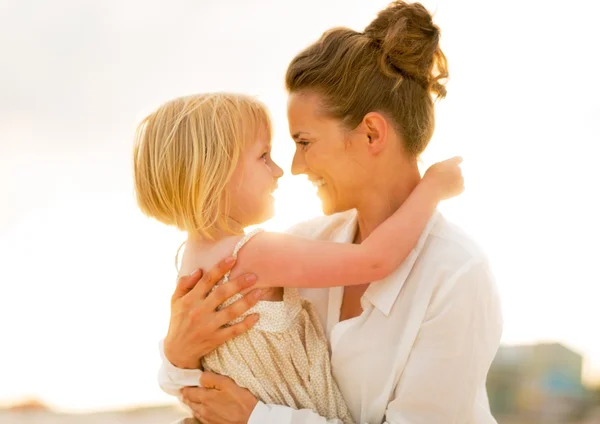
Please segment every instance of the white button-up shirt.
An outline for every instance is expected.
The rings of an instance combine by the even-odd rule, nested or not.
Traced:
[[[299,293],[314,304],[330,342],[333,374],[356,422],[362,424],[484,424],[497,423],[491,414],[485,387],[487,372],[499,346],[502,329],[502,316],[498,292],[486,258],[478,246],[461,231],[436,213],[423,233],[416,247],[400,267],[385,279],[371,283],[361,299],[363,311],[360,316],[339,322],[344,287],[321,289],[302,289]],[[352,243],[357,226],[356,210],[320,218],[293,227],[289,232],[309,238]],[[249,424],[338,424],[339,420],[328,420],[309,410],[298,411],[282,405],[269,405],[259,402],[249,419]],[[159,379],[163,388],[178,389],[184,381],[190,381],[189,370],[179,370],[166,362],[161,370]]]

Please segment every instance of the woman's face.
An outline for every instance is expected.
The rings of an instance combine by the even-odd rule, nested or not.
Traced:
[[[348,210],[356,207],[368,179],[369,167],[365,166],[366,152],[359,138],[367,136],[356,131],[349,131],[344,129],[340,121],[326,116],[321,112],[320,98],[317,93],[291,93],[288,103],[288,119],[290,133],[296,145],[296,149],[292,165],[292,171],[294,175],[305,174],[318,189],[318,195],[322,202],[322,208],[325,215]]]

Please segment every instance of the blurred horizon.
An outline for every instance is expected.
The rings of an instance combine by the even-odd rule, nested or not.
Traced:
[[[162,402],[150,402],[125,405],[117,407],[81,409],[63,408],[57,407],[45,402],[44,399],[31,396],[23,396],[12,400],[0,399],[0,414],[2,411],[23,412],[41,412],[45,411],[56,414],[79,415],[99,414],[109,412],[124,413],[165,408],[173,408],[174,411],[184,411],[175,398],[169,399]],[[545,346],[557,344],[555,341],[540,341],[540,342],[528,344],[502,344],[500,349],[521,348],[526,347]],[[582,374],[582,381],[587,389],[591,392],[596,392],[600,393],[600,380],[585,381]],[[581,353],[574,350],[569,346],[558,343],[558,344],[583,357]],[[495,377],[493,367],[491,373],[491,378]]]
[[[54,2],[5,0],[0,3],[0,153],[0,318],[4,347],[0,357],[0,403],[37,398],[58,411],[89,411],[173,402],[155,383],[159,364],[158,341],[167,333],[169,301],[175,282],[174,255],[185,235],[144,217],[136,207],[131,178],[131,151],[136,124],[149,112],[172,97],[206,91],[236,91],[258,96],[270,108],[274,126],[273,157],[285,171],[276,196],[276,217],[263,227],[278,231],[322,213],[313,188],[304,178],[292,178],[289,171],[294,147],[287,131],[284,72],[292,57],[332,26],[346,26],[360,31],[389,1],[307,0],[302,4],[276,0],[174,1],[87,2],[64,0]],[[516,3],[478,2],[474,0],[423,1],[442,30],[441,45],[449,61],[448,97],[436,104],[436,133],[423,157],[423,166],[454,155],[464,156],[465,194],[440,206],[445,216],[465,229],[488,252],[502,296],[505,321],[503,345],[558,342],[584,355],[584,381],[600,385],[600,353],[598,291],[600,276],[596,266],[600,233],[599,167],[600,91],[587,74],[598,68],[596,21],[600,6],[595,2],[579,0],[564,4],[538,0]]]

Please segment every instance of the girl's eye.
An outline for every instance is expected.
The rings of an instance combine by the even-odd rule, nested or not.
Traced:
[[[260,158],[264,160],[266,160],[268,155],[268,152],[266,152],[262,154]]]

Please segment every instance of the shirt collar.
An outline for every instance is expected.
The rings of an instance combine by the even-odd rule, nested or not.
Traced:
[[[344,219],[340,224],[337,230],[332,235],[328,240],[331,241],[341,243],[353,243],[358,227],[358,213],[356,209],[353,209],[342,214]]]
[[[399,267],[389,275],[383,279],[371,283],[365,292],[364,297],[377,309],[386,316],[388,316],[402,288],[423,248],[426,241],[434,226],[439,219],[440,214],[436,211],[426,226],[417,243],[409,255]]]

